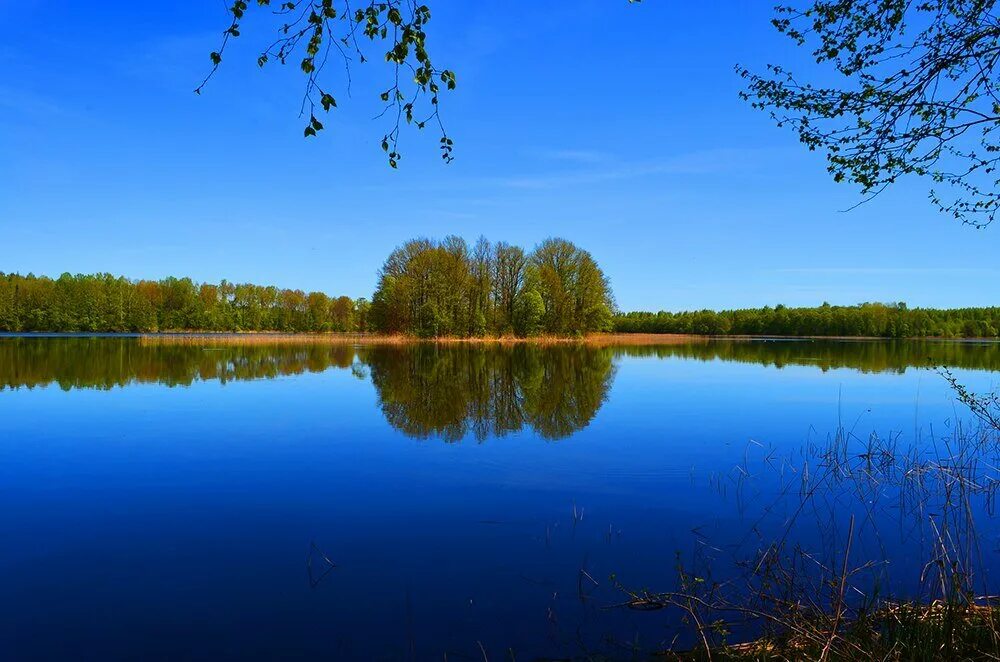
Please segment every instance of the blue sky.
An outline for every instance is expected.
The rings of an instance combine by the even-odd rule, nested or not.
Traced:
[[[0,271],[45,274],[106,271],[139,279],[188,274],[197,280],[248,281],[369,297],[381,262],[394,246],[414,236],[481,235],[530,247],[548,236],[563,236],[590,250],[607,272],[622,309],[680,309],[904,300],[915,306],[996,305],[1000,227],[977,231],[938,214],[926,199],[926,182],[910,181],[847,213],[860,198],[857,190],[830,181],[822,155],[805,151],[790,134],[738,99],[737,63],[759,68],[769,61],[810,69],[808,53],[792,46],[769,27],[770,2],[629,4],[624,0],[512,3],[433,0],[428,46],[437,64],[456,70],[459,88],[444,98],[443,115],[456,144],[455,163],[441,165],[434,134],[404,133],[400,170],[389,170],[378,145],[387,125],[374,117],[387,71],[377,61],[354,68],[350,98],[337,75],[328,79],[340,100],[319,139],[304,140],[298,112],[303,78],[294,66],[257,71],[255,46],[274,30],[263,14],[251,17],[204,96],[193,95],[227,20],[222,3],[189,0],[159,3],[0,2],[0,23],[8,27],[0,61]]]

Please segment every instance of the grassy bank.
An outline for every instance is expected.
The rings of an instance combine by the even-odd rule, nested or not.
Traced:
[[[656,657],[661,659],[693,661],[708,660],[831,660],[843,661],[864,660],[896,661],[911,660],[995,660],[1000,658],[1000,608],[990,605],[960,605],[937,601],[931,604],[905,603],[888,603],[874,612],[853,621],[841,623],[834,632],[828,615],[799,623],[794,630],[782,636],[767,637],[741,644],[722,645],[683,652],[664,651]]]
[[[990,526],[1000,485],[1000,416],[1000,400],[986,399],[971,407],[972,423],[952,422],[944,435],[933,432],[904,445],[897,434],[859,436],[843,428],[822,443],[815,442],[786,457],[753,443],[731,475],[717,477],[720,492],[728,489],[745,508],[751,495],[768,495],[750,517],[754,523],[746,548],[731,555],[702,538],[692,558],[677,559],[676,586],[662,592],[617,586],[624,600],[616,607],[644,611],[674,610],[682,615],[689,646],[661,651],[660,658],[684,660],[1000,660],[1000,598],[990,574],[996,526]],[[906,545],[897,549],[885,543],[905,532]],[[959,401],[969,403],[960,386],[956,386]]]

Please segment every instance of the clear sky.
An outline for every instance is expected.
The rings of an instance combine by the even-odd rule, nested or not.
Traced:
[[[428,45],[437,65],[457,71],[459,89],[445,96],[443,114],[456,146],[456,162],[446,166],[438,158],[435,134],[405,133],[400,170],[390,171],[378,146],[387,124],[374,118],[387,70],[378,62],[355,67],[351,97],[333,76],[340,104],[318,139],[303,140],[298,110],[304,78],[294,65],[258,71],[255,46],[274,33],[268,16],[252,16],[204,96],[193,95],[228,20],[222,2],[99,3],[26,1],[0,3],[0,24],[7,28],[0,49],[0,271],[57,275],[63,272],[109,272],[139,279],[184,274],[202,282],[226,279],[370,297],[379,265],[394,246],[414,236],[503,239],[529,248],[547,236],[563,236],[591,251],[610,277],[620,308],[657,310],[904,300],[915,306],[998,305],[1000,227],[975,231],[938,214],[926,199],[927,183],[913,180],[850,212],[843,211],[860,200],[857,190],[831,182],[820,154],[807,152],[792,135],[738,99],[737,63],[759,68],[769,61],[809,68],[809,56],[769,27],[770,2],[706,3],[579,0],[550,3],[433,1]]]

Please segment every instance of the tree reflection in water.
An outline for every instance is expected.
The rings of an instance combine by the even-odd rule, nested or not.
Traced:
[[[184,337],[177,339],[0,337],[0,391],[57,384],[62,389],[84,388],[111,389],[141,382],[184,387],[200,381],[231,382],[348,368],[375,386],[382,412],[390,425],[411,436],[456,441],[470,435],[481,441],[529,428],[545,439],[561,439],[581,429],[592,420],[608,396],[621,356],[752,363],[778,369],[794,364],[824,370],[846,368],[866,372],[902,373],[908,369],[944,366],[1000,371],[1000,344],[929,341],[803,341],[755,342],[724,340],[648,346],[596,346],[584,344],[449,344],[417,343],[356,345],[334,342],[273,342],[265,338],[238,339]]]
[[[561,439],[586,426],[593,418],[607,397],[615,372],[612,349],[581,346],[541,346],[529,344],[484,347],[476,345],[445,346],[421,344],[417,345],[369,347],[361,353],[362,360],[370,366],[372,381],[378,393],[383,413],[390,424],[409,435],[420,438],[438,436],[447,441],[458,441],[471,432],[480,441],[518,431],[527,426],[546,439]]]

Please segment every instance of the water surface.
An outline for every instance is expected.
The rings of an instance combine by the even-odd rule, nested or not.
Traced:
[[[774,502],[778,480],[763,479],[748,489],[738,475],[753,463],[791,470],[806,460],[809,447],[846,428],[862,439],[872,431],[929,453],[967,417],[934,367],[948,365],[970,388],[989,389],[1000,371],[1000,344],[990,343],[910,342],[713,342],[652,347],[422,345],[239,345],[157,342],[134,338],[5,338],[0,338],[0,587],[0,656],[9,659],[134,658],[482,659],[573,656],[595,651],[626,657],[633,646],[652,651],[672,641],[681,625],[674,614],[613,608],[624,599],[614,583],[667,590],[676,583],[676,556],[692,557],[709,544],[731,556],[780,530],[780,521],[761,520],[753,504]],[[881,541],[889,554],[905,551],[910,538]],[[821,534],[802,529],[802,544],[821,546]]]

